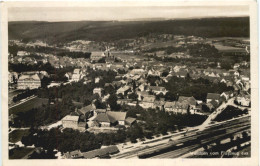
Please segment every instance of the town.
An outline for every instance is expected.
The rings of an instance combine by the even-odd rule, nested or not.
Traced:
[[[140,37],[116,40],[109,42],[78,40],[52,45],[41,40],[30,41],[22,40],[9,40],[9,53],[8,57],[9,75],[8,79],[9,93],[8,103],[9,107],[9,157],[16,158],[109,158],[131,150],[146,142],[164,138],[203,124],[217,110],[224,107],[216,117],[216,121],[222,121],[250,114],[251,109],[250,86],[250,44],[248,38],[225,37],[210,38],[195,36],[168,34],[155,34],[151,33]]]

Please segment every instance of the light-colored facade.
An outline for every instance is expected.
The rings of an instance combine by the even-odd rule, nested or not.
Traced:
[[[29,74],[28,75],[24,75],[20,76],[19,80],[18,78],[18,81],[17,85],[18,83],[17,89],[22,89],[20,90],[29,89],[36,89],[40,87],[41,87],[41,82],[40,78],[38,74],[32,74],[34,75]]]
[[[81,78],[81,74],[82,76],[81,71],[80,69],[74,69],[74,71],[72,77],[72,81],[78,82]]]
[[[78,129],[78,124],[79,116],[74,116],[69,115],[65,116],[62,120],[62,125],[65,129],[66,128]]]
[[[102,90],[104,89],[100,88],[96,88],[94,89],[93,90],[93,94],[98,94],[101,98],[102,94]]]

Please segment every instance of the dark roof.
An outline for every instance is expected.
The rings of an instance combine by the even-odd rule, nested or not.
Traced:
[[[121,121],[125,120],[126,116],[126,112],[121,112],[107,111],[109,112],[98,114],[97,116],[94,120],[94,121],[103,122],[113,123],[117,121]]]
[[[212,100],[210,103],[216,108],[219,104],[218,103],[216,100]]]
[[[81,113],[85,115],[86,113],[91,111],[95,109],[94,108],[92,105],[88,105],[88,106],[83,107],[79,110]]]
[[[196,105],[196,100],[193,96],[191,97],[179,96],[178,102],[185,102],[190,105]]]
[[[220,99],[220,94],[214,93],[208,93],[207,95],[207,99],[218,100]]]
[[[125,120],[126,122],[126,124],[130,125],[136,121],[136,118],[129,117]]]
[[[100,157],[105,156],[111,154],[113,154],[119,152],[119,148],[118,150],[117,146],[113,145],[114,146],[110,146],[102,149],[98,149],[83,153],[84,158],[91,159],[96,157]]]
[[[110,119],[106,113],[100,113],[102,114],[98,114],[97,116],[94,120],[94,121],[101,122],[108,122],[108,123],[112,122],[112,123],[116,121],[114,119]]]

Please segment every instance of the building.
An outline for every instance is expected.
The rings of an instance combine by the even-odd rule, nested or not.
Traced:
[[[216,102],[220,103],[220,94],[212,93],[208,93],[207,95],[206,102],[208,103],[213,100],[218,101]]]
[[[66,128],[78,129],[78,126],[79,116],[76,116],[69,115],[65,116],[61,121],[62,121],[62,125],[65,129]]]
[[[155,86],[150,86],[149,89],[154,93],[158,95],[158,94],[162,93],[164,96],[167,92],[167,91],[165,87]]]
[[[102,94],[103,88],[94,88],[93,90],[93,94],[98,94],[101,98]]]
[[[251,103],[250,95],[240,94],[236,97],[235,101],[239,104],[239,105],[248,107],[252,104]]]
[[[154,104],[156,97],[153,95],[147,95],[145,96],[144,96],[143,100],[140,104],[141,107],[146,108],[154,108],[155,105]]]
[[[109,146],[105,148],[99,149],[94,150],[82,153],[84,158],[86,159],[101,158],[105,158],[109,157],[109,155],[115,154],[119,152],[119,150],[117,146],[115,145],[111,145],[113,146]]]
[[[29,53],[25,51],[18,51],[17,54],[17,56],[26,56],[30,54],[31,53]]]
[[[97,61],[105,57],[106,57],[104,53],[102,52],[92,52],[90,58],[92,61]]]
[[[72,79],[70,80],[77,82],[81,79],[82,74],[80,69],[74,69],[72,76]]]
[[[98,126],[101,127],[107,127],[114,126],[118,124],[119,125],[125,125],[126,116],[126,112],[121,112],[107,111],[106,113],[102,113],[97,115],[97,117],[92,121],[95,121]]]
[[[174,101],[175,102],[166,102],[164,106],[165,107],[165,111],[170,112],[176,114],[187,114],[189,110],[189,105],[187,103],[183,103]]]
[[[178,101],[178,102],[188,104],[189,105],[189,109],[190,113],[194,114],[196,111],[196,107],[197,103],[196,99],[192,96],[192,97],[179,96]]]
[[[94,114],[95,108],[94,106],[90,105],[83,107],[77,111],[79,112],[79,113],[84,115],[85,117],[86,115],[86,114],[90,113]]]
[[[20,90],[29,89],[36,89],[40,87],[41,87],[41,82],[40,78],[38,74],[24,74],[20,76],[17,83],[17,89],[22,89]]]
[[[119,94],[126,95],[129,90],[130,92],[131,87],[129,86],[126,86],[119,88],[116,93],[117,94]]]

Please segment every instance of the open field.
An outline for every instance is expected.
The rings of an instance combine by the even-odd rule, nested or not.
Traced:
[[[214,44],[215,48],[219,50],[221,52],[245,52],[247,51],[243,48],[234,47],[221,45],[217,44]]]
[[[19,112],[25,112],[30,110],[34,108],[38,108],[39,107],[43,105],[41,104],[46,104],[48,103],[48,99],[45,99],[36,97],[36,98],[33,99],[19,105],[11,108],[10,110],[9,108],[9,115],[12,114],[17,114]]]
[[[15,130],[10,133],[9,134],[9,142],[15,143],[21,141],[22,137],[25,135],[29,134],[29,130]]]

